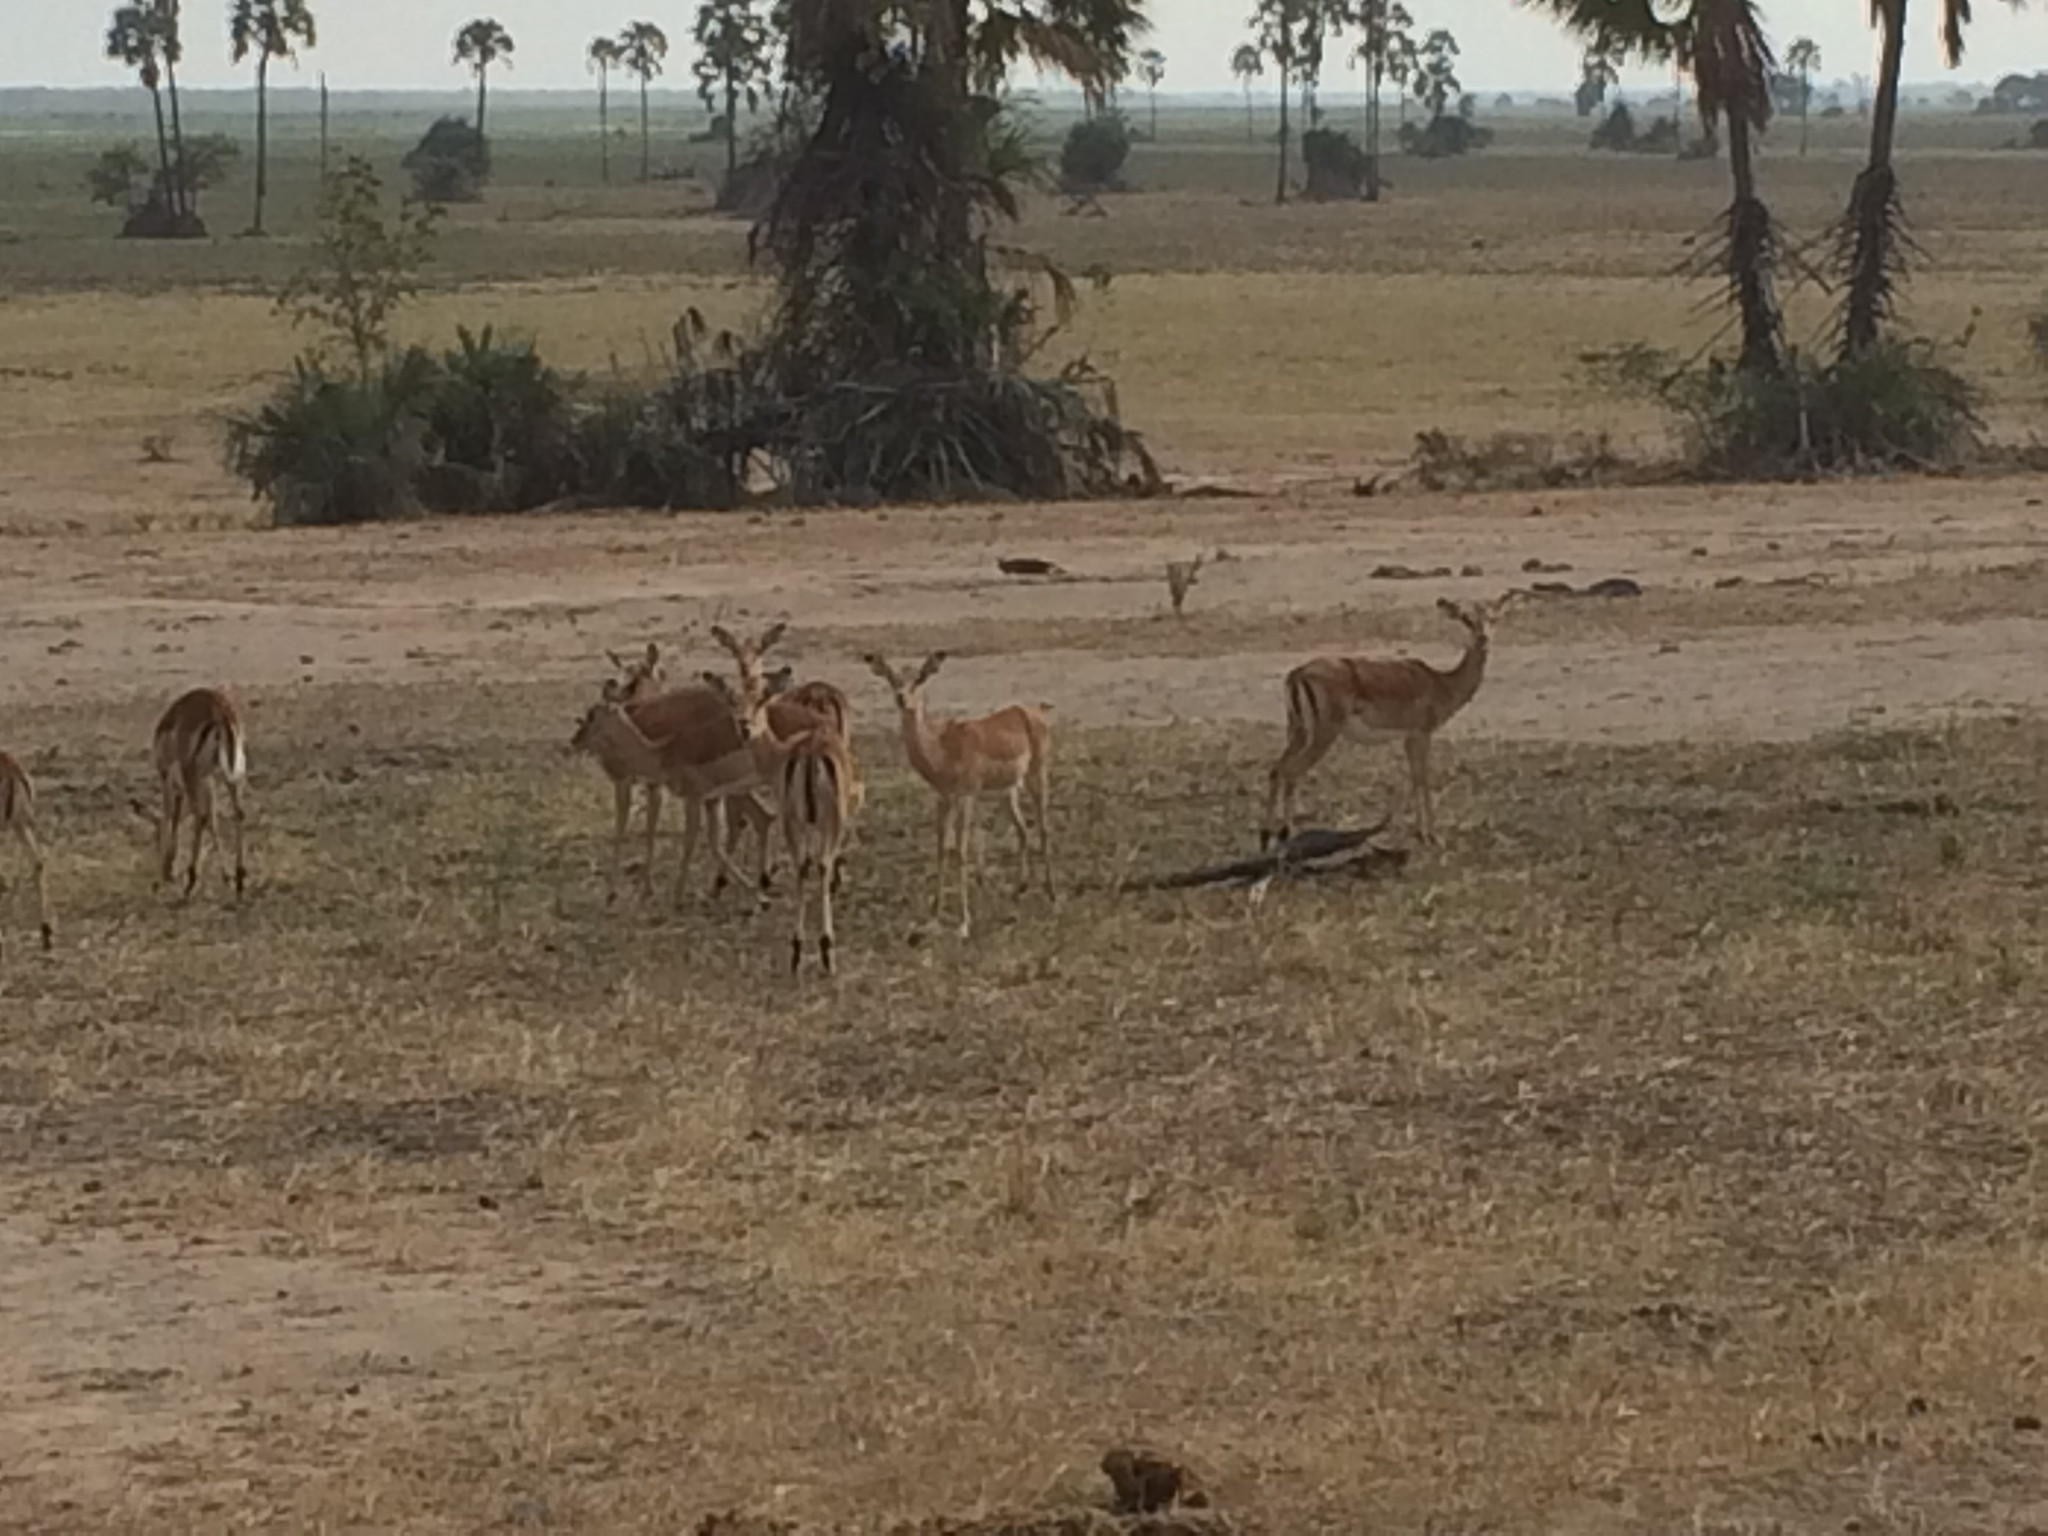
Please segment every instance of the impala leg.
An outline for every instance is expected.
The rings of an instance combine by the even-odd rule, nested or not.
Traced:
[[[653,897],[653,879],[659,828],[664,798],[661,786],[651,783],[645,786],[645,816],[643,861],[640,882],[642,902],[651,902]],[[630,806],[630,786],[627,786],[627,802]],[[623,842],[624,827],[622,822],[620,836]]]
[[[823,967],[828,978],[836,969],[834,950],[837,938],[831,930],[831,888],[838,884],[840,873],[840,855],[826,853],[817,883],[817,963]]]
[[[206,841],[213,833],[214,810],[211,787],[203,777],[187,786],[191,817],[191,849],[184,889],[187,898],[193,895],[200,875]]]
[[[1410,770],[1412,796],[1415,801],[1418,832],[1422,842],[1433,846],[1438,844],[1429,774],[1430,736],[1419,732],[1408,735],[1405,744]]]
[[[948,855],[949,828],[953,817],[953,801],[940,794],[935,801],[936,848],[935,881],[933,900],[933,916],[935,922],[943,915],[945,886]]]
[[[747,877],[732,858],[731,851],[744,814],[743,808],[732,804],[724,797],[710,800],[706,807],[709,846],[717,871],[713,886],[714,894],[722,893],[730,883],[744,890],[748,887]],[[765,898],[756,891],[756,905],[765,905]]]
[[[229,779],[225,785],[230,814],[233,846],[233,891],[238,900],[244,895],[246,885],[245,838],[245,809],[241,784]]]
[[[632,787],[629,781],[614,781],[614,829],[606,888],[606,902],[608,906],[615,904],[631,812],[632,798]]]
[[[1021,804],[1023,790],[1021,784],[1011,787],[1004,802],[1016,836],[1020,865],[1018,891],[1020,895],[1028,892],[1031,882],[1031,862],[1030,839]]]
[[[772,833],[777,814],[763,805],[750,793],[743,803],[756,835],[757,857],[757,888],[764,892],[772,888],[774,877],[772,861],[773,853]]]
[[[46,873],[46,863],[40,843],[25,814],[16,820],[13,828],[17,839],[24,849],[30,865],[30,878],[35,892],[41,947],[47,952],[53,947],[54,929],[50,912]]]
[[[975,796],[963,795],[957,802],[956,856],[958,867],[961,918],[959,932],[963,939],[971,935],[970,887],[972,880],[971,866],[974,825],[978,807]]]
[[[1049,790],[1049,770],[1045,759],[1042,755],[1033,762],[1030,783],[1030,791],[1034,815],[1037,821],[1040,857],[1043,865],[1044,887],[1049,899],[1057,900],[1057,889],[1054,875],[1050,845]]]
[[[183,811],[183,795],[175,779],[167,773],[162,782],[162,811],[157,828],[158,854],[158,885],[165,886],[172,884],[175,879],[178,840]]]
[[[683,906],[686,897],[689,872],[706,813],[704,803],[696,798],[686,798],[685,803],[685,819],[673,903],[678,907]]]
[[[1262,835],[1262,847],[1276,841],[1283,844],[1293,835],[1298,788],[1302,781],[1327,754],[1341,733],[1341,721],[1314,733],[1290,734],[1289,744],[1269,775],[1268,820]]]

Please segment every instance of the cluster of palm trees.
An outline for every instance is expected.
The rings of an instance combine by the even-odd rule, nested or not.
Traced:
[[[1741,322],[1740,369],[1775,374],[1785,366],[1783,323],[1774,287],[1775,234],[1756,182],[1754,143],[1772,116],[1771,82],[1778,68],[1756,0],[1687,0],[1682,9],[1663,13],[1641,0],[1539,0],[1598,56],[1666,64],[1691,74],[1702,121],[1726,124],[1733,193],[1724,252],[1727,275]],[[1880,33],[1881,61],[1872,114],[1869,153],[1836,232],[1836,262],[1843,285],[1838,345],[1845,360],[1875,349],[1890,312],[1903,241],[1893,154],[1909,0],[1870,0],[1870,14]],[[1951,68],[1961,60],[1970,0],[1936,0],[1942,53]],[[1802,38],[1786,53],[1786,67],[1801,78],[1803,96],[1820,55],[1817,47]]]
[[[610,182],[609,78],[614,70],[621,70],[639,80],[641,147],[640,180],[647,181],[651,175],[651,149],[648,96],[652,80],[661,74],[669,46],[667,35],[658,25],[648,21],[634,21],[615,36],[602,34],[590,40],[585,59],[599,79],[602,180]]]

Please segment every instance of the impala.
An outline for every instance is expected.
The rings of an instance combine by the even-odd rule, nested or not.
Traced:
[[[698,839],[707,820],[714,842],[723,836],[727,859],[718,862],[714,891],[724,889],[732,852],[748,825],[757,833],[757,878],[764,887],[768,880],[768,832],[773,817],[751,793],[726,792],[723,787],[729,779],[746,779],[752,768],[742,755],[743,743],[724,726],[730,715],[721,700],[694,686],[668,692],[658,644],[649,642],[642,656],[628,660],[615,651],[606,652],[619,675],[603,683],[599,701],[625,706],[643,735],[664,741],[682,735],[689,743],[685,756],[706,770],[695,778],[707,788],[706,797],[684,796],[685,824],[676,895],[681,899]],[[606,902],[615,902],[635,784],[646,785],[645,850],[641,880],[643,896],[650,895],[664,779],[636,777],[617,755],[593,750],[588,712],[568,744],[571,751],[589,751],[609,779],[614,791],[615,827]],[[722,807],[725,798],[737,799],[736,817],[728,824]]]
[[[158,884],[170,884],[175,878],[180,821],[189,813],[192,824],[191,853],[183,890],[189,898],[199,879],[205,839],[211,838],[217,854],[221,851],[213,791],[216,783],[225,791],[232,819],[234,861],[232,883],[236,897],[243,895],[246,882],[243,791],[247,782],[246,735],[233,702],[220,690],[198,687],[178,697],[160,718],[153,737],[153,760],[161,791],[160,812],[137,803],[138,812],[156,823],[158,846]]]
[[[0,834],[11,832],[26,853],[36,899],[41,945],[46,952],[53,947],[54,931],[49,907],[44,854],[37,835],[33,783],[16,759],[0,751]]]
[[[762,670],[762,659],[788,629],[785,623],[775,623],[750,643],[718,625],[711,626],[710,635],[733,656],[742,699],[765,703],[765,717],[756,712],[755,723],[764,726],[751,741],[757,758],[763,763],[763,781],[773,783],[766,766],[776,761],[770,744],[780,739],[791,739],[823,727],[831,729],[840,742],[840,769],[850,775],[848,794],[855,813],[864,803],[865,793],[851,749],[852,711],[847,695],[833,684],[819,680],[791,687],[792,670],[786,666],[769,675]]]
[[[1463,605],[1439,598],[1437,609],[1467,631],[1465,650],[1452,668],[1438,669],[1418,659],[1318,657],[1295,668],[1286,676],[1287,738],[1283,752],[1271,770],[1261,844],[1285,840],[1292,834],[1295,794],[1302,779],[1325,756],[1347,727],[1363,735],[1398,734],[1404,741],[1420,835],[1426,844],[1438,842],[1429,779],[1429,749],[1433,735],[1472,700],[1485,675],[1491,625],[1516,594],[1509,593],[1489,604]]]
[[[770,723],[771,702],[757,679],[751,691],[731,690],[737,725],[753,750],[763,777],[775,787],[778,817],[795,874],[795,909],[791,951],[791,973],[801,974],[809,914],[808,887],[814,879],[819,889],[818,953],[825,974],[834,974],[836,940],[833,901],[839,885],[839,867],[857,805],[858,780],[844,739],[829,718],[796,735],[778,736]],[[708,684],[724,684],[715,674],[706,674]]]
[[[1030,841],[1020,798],[1028,791],[1038,826],[1039,853],[1047,896],[1056,895],[1049,842],[1050,727],[1042,710],[1016,704],[978,718],[932,722],[926,717],[923,688],[944,662],[944,651],[928,655],[915,675],[906,681],[881,656],[870,654],[862,659],[890,687],[898,710],[903,741],[910,764],[932,789],[937,801],[937,858],[934,915],[943,912],[949,843],[958,870],[962,938],[971,932],[968,857],[978,795],[1002,791],[1019,844],[1020,892],[1029,888],[1031,871]]]

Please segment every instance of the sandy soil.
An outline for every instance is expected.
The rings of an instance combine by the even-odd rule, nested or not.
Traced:
[[[951,516],[923,513],[491,521],[336,532],[56,538],[0,543],[0,705],[154,696],[201,679],[256,693],[303,684],[588,678],[605,648],[656,638],[715,662],[700,640],[706,623],[789,618],[796,627],[786,649],[807,668],[843,675],[863,632],[885,626],[942,647],[950,625],[1001,619],[1044,638],[1001,654],[963,655],[948,672],[947,693],[962,702],[1029,695],[1082,722],[1264,719],[1275,712],[1274,681],[1301,653],[1269,644],[1231,654],[1121,656],[1078,651],[1060,638],[1063,621],[1145,618],[1162,608],[1161,563],[1206,548],[1232,556],[1206,572],[1195,607],[1247,619],[1425,605],[1441,594],[1483,596],[1526,582],[1525,560],[1570,566],[1574,582],[1627,574],[1653,590],[1701,592],[1799,577],[1863,585],[2037,561],[2048,551],[2036,483],[2018,481],[1795,492],[1639,492],[1557,497],[1355,499],[1326,489],[1277,498]],[[1896,718],[2048,702],[2044,614],[1923,623],[1886,620],[1881,603],[1865,623],[1811,627],[1744,620],[1709,633],[1648,643],[1639,635],[1501,639],[1490,684],[1460,728],[1481,735],[1628,740],[1705,736],[1783,738],[1836,727],[1876,712]],[[1072,579],[1018,582],[994,571],[1001,553],[1052,558]],[[1394,582],[1367,579],[1383,562],[1482,569],[1481,576]]]

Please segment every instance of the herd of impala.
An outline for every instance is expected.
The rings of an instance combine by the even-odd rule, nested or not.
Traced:
[[[732,656],[734,674],[704,671],[697,682],[670,688],[655,643],[637,658],[610,657],[617,671],[577,726],[569,748],[592,756],[613,784],[616,816],[607,892],[615,896],[636,785],[646,794],[644,884],[650,883],[662,796],[676,795],[686,811],[677,893],[683,893],[697,843],[707,832],[717,889],[742,876],[731,855],[744,831],[756,834],[755,884],[765,889],[771,873],[770,835],[778,825],[796,880],[791,969],[801,971],[816,887],[818,961],[828,974],[835,964],[833,901],[863,789],[852,751],[852,710],[845,692],[825,681],[794,684],[789,667],[766,672],[763,659],[786,630],[778,623],[750,642],[714,625],[710,634]],[[1465,605],[1439,599],[1438,609],[1466,631],[1462,655],[1447,669],[1410,658],[1317,657],[1286,674],[1286,744],[1270,771],[1261,844],[1291,836],[1297,786],[1347,730],[1404,739],[1419,836],[1437,840],[1429,773],[1430,739],[1473,698],[1485,674],[1491,625],[1515,592],[1489,603]],[[1015,704],[978,717],[934,721],[927,716],[923,690],[945,660],[937,651],[907,675],[872,653],[862,660],[891,690],[907,760],[935,797],[937,851],[933,908],[944,912],[949,860],[956,879],[960,935],[971,932],[969,846],[980,795],[1001,793],[1017,837],[1024,890],[1031,884],[1033,848],[1023,801],[1029,799],[1044,890],[1056,894],[1049,830],[1051,728],[1042,709]],[[182,694],[159,719],[151,745],[161,802],[135,808],[157,826],[157,883],[176,883],[181,825],[191,823],[183,893],[196,889],[207,842],[223,858],[215,792],[228,803],[233,865],[223,872],[239,898],[247,882],[243,839],[248,757],[245,727],[227,694],[207,687]],[[0,751],[0,834],[12,833],[28,855],[43,948],[54,943],[44,850],[38,837],[33,783],[17,760]]]

